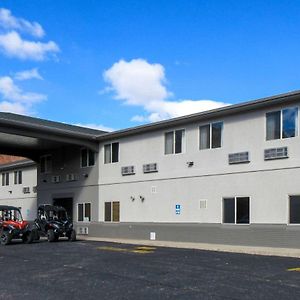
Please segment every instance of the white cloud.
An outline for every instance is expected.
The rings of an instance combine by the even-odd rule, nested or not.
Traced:
[[[12,15],[10,10],[4,8],[0,8],[0,27],[10,30],[12,29],[15,30],[28,33],[35,37],[42,38],[45,34],[45,33],[42,27],[39,23],[35,22],[30,22],[22,18],[18,18]]]
[[[15,57],[23,60],[28,59],[39,61],[44,60],[49,53],[55,54],[53,53],[59,52],[59,47],[55,42],[51,41],[46,43],[35,41],[31,41],[23,40],[19,34],[15,31],[12,31],[5,34],[0,35],[0,48],[3,53],[10,57]]]
[[[115,129],[99,124],[91,124],[93,123],[88,124],[76,123],[78,124],[73,124],[77,126],[89,128],[99,130],[110,132],[115,131]]]
[[[26,70],[19,72],[17,72],[14,77],[17,80],[22,81],[26,80],[33,79],[43,80],[42,76],[39,73],[37,68],[34,68],[30,70]]]
[[[159,64],[151,64],[142,59],[134,59],[128,62],[121,60],[103,73],[104,79],[109,85],[106,89],[111,90],[115,93],[115,98],[123,101],[128,105],[141,106],[149,114],[146,116],[136,115],[130,120],[138,122],[148,121],[153,122],[174,117],[176,117],[208,110],[228,105],[227,103],[210,100],[187,100],[185,99],[174,101],[167,100],[172,94],[165,85],[166,81],[164,67]]]
[[[13,103],[5,101],[1,101],[3,102],[0,102],[0,111],[4,112],[8,112],[25,115],[28,114],[28,108],[22,104],[20,103]]]
[[[25,92],[18,86],[14,82],[12,78],[8,76],[3,76],[5,77],[0,77],[0,93],[2,102],[0,102],[0,111],[8,111],[23,114],[32,114],[31,110],[34,104],[38,103],[47,99],[47,96],[43,94],[30,92]]]

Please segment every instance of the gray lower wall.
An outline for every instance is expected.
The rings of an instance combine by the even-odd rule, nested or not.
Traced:
[[[170,223],[166,224],[162,223],[93,223],[89,224],[76,224],[81,227],[88,226],[89,236],[96,237],[100,237],[133,239],[150,240],[150,232],[156,232],[156,240],[165,241],[192,242],[233,245],[258,246],[273,247],[296,248],[300,248],[300,227],[296,226],[255,224],[256,225],[233,225],[211,224],[182,224]]]

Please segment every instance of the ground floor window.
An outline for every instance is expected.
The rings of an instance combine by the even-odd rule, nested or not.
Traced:
[[[78,206],[78,221],[90,222],[91,220],[91,203],[79,203]]]
[[[289,223],[292,224],[300,224],[300,195],[289,196]]]
[[[112,202],[105,202],[105,221],[108,222],[119,222],[120,220],[120,202],[116,201]]]
[[[249,208],[250,204],[250,198],[248,197],[229,197],[223,199],[223,223],[238,224],[249,224],[250,217],[250,212]]]

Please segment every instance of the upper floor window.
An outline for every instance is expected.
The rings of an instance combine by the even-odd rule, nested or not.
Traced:
[[[270,140],[294,137],[298,135],[298,108],[288,108],[282,110],[266,113],[266,140]]]
[[[111,163],[115,163],[119,161],[119,143],[117,142],[115,143],[106,144],[104,147],[104,163],[106,164]]]
[[[14,174],[14,184],[22,184],[22,171],[15,171]]]
[[[165,154],[175,154],[184,152],[185,130],[183,129],[179,130],[178,130],[167,132],[165,134]]]
[[[40,172],[43,173],[50,173],[52,170],[52,156],[50,155],[43,155],[45,156],[41,156],[40,161]]]
[[[2,186],[8,186],[9,184],[9,174],[7,171],[6,173],[2,173]]]
[[[221,147],[222,140],[223,122],[215,122],[217,123],[212,123],[200,126],[200,150],[204,149],[219,148]]]
[[[89,167],[94,165],[95,163],[95,153],[91,150],[84,148],[82,149],[81,150],[81,167]]]

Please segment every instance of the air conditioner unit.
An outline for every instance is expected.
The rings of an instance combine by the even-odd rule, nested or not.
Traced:
[[[55,175],[51,177],[51,182],[53,183],[57,183],[61,182],[61,178],[60,175]]]
[[[77,175],[73,173],[69,173],[71,174],[67,174],[66,177],[66,181],[70,182],[71,181],[76,181],[77,179]]]

